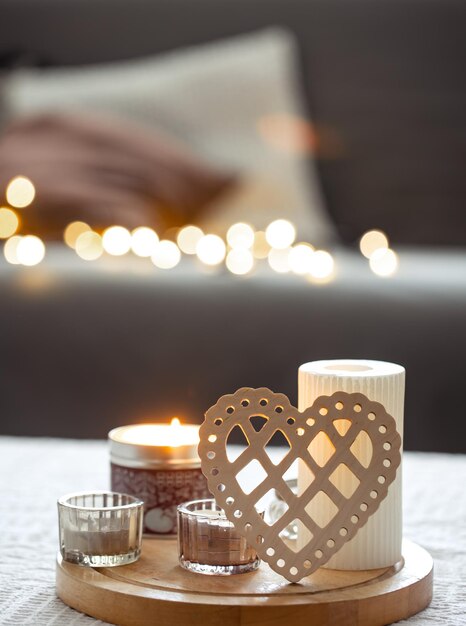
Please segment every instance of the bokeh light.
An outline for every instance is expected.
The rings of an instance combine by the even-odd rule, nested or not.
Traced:
[[[131,232],[131,248],[134,254],[144,258],[152,256],[154,253],[159,242],[159,238],[156,232],[152,229],[148,227],[138,227]]]
[[[192,225],[188,225],[182,228],[181,228],[177,235],[177,241],[178,245],[182,252],[188,255],[196,254],[196,246],[200,240],[204,235],[203,231],[199,227]]]
[[[17,231],[19,224],[19,219],[17,215],[14,211],[10,209],[5,207],[0,207],[0,238],[7,238],[12,236]]]
[[[226,235],[228,244],[232,248],[251,248],[254,243],[254,229],[250,225],[245,223],[240,222],[232,225],[228,230]]]
[[[109,254],[115,256],[121,256],[129,252],[132,243],[131,234],[127,229],[121,226],[111,226],[104,231],[102,238],[103,249]]]
[[[158,243],[154,252],[151,258],[155,266],[161,269],[173,269],[180,261],[181,257],[181,253],[176,243],[169,240],[163,240]]]
[[[13,264],[19,264],[17,253],[17,249],[20,242],[23,236],[16,235],[8,239],[5,243],[3,251],[6,259],[8,263]]]
[[[89,261],[95,260],[101,257],[103,253],[102,237],[97,233],[90,230],[79,235],[75,244],[75,249],[78,256],[84,260]]]
[[[6,190],[6,197],[9,204],[16,208],[25,208],[33,202],[35,195],[35,188],[31,180],[23,176],[15,176],[8,184]]]
[[[290,248],[280,249],[272,248],[268,255],[268,262],[271,268],[278,273],[286,273],[290,271],[289,258]]]
[[[361,252],[366,258],[370,259],[372,255],[376,250],[381,249],[387,249],[389,244],[387,236],[382,231],[378,230],[367,231],[360,239],[360,248]]]
[[[16,249],[17,258],[19,263],[26,266],[33,266],[39,264],[43,259],[45,255],[45,246],[43,242],[39,237],[32,235],[28,235],[21,238]]]
[[[271,248],[267,241],[266,236],[264,231],[256,231],[254,237],[253,254],[256,259],[263,259],[267,258]]]
[[[68,224],[64,232],[64,241],[70,248],[75,249],[77,239],[82,233],[92,231],[91,227],[86,223],[81,221],[75,221],[69,224]]]
[[[199,259],[201,261],[207,265],[212,266],[218,265],[224,260],[226,253],[226,246],[223,240],[218,236],[213,234],[209,234],[203,236],[199,241],[196,247],[196,252]]]
[[[292,245],[296,237],[296,230],[292,223],[287,220],[282,219],[278,219],[269,224],[266,229],[265,233],[267,241],[272,248],[283,249],[287,248]]]
[[[280,152],[290,155],[302,155],[314,151],[316,143],[315,133],[313,128],[309,122],[303,118],[291,114],[283,113],[276,113],[261,117],[258,121],[258,132],[262,139],[271,147]]]
[[[226,265],[229,271],[237,275],[244,275],[249,273],[253,269],[254,263],[254,258],[251,252],[248,248],[243,248],[235,247],[227,253],[226,261]]]
[[[292,272],[299,275],[307,274],[311,269],[312,260],[314,253],[314,249],[310,244],[304,243],[299,243],[290,249],[288,259],[289,266]]]
[[[377,275],[383,277],[388,277],[392,275],[397,271],[399,262],[397,254],[391,249],[376,249],[371,256],[369,262],[371,270]]]
[[[317,250],[312,254],[311,266],[309,272],[311,277],[318,280],[322,280],[330,278],[334,271],[335,264],[332,255],[328,252],[324,250]]]

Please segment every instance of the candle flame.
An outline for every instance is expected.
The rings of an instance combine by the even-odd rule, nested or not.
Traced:
[[[169,423],[162,423],[142,424],[125,427],[119,438],[121,441],[138,445],[163,446],[177,447],[185,445],[197,445],[199,442],[199,427],[195,425],[182,425],[178,417],[173,417]]]

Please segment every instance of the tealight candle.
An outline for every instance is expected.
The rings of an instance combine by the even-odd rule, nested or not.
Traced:
[[[92,492],[72,494],[63,497],[58,500],[60,550],[64,560],[77,564],[101,567],[116,566],[134,562],[139,558],[141,551],[143,501],[126,494],[106,492]]]
[[[251,572],[259,567],[260,561],[254,548],[235,530],[234,526],[227,518],[224,512],[212,498],[184,503],[178,506],[178,536],[179,562],[182,567],[190,571],[205,574],[227,575]]]
[[[144,424],[123,426],[110,431],[109,436],[111,459],[111,485],[112,490],[133,495],[144,501],[144,534],[163,536],[175,536],[177,527],[176,514],[177,505],[185,501],[210,497],[207,482],[200,468],[200,460],[197,453],[197,448],[199,441],[199,427],[195,425],[183,425],[175,417],[170,424]]]

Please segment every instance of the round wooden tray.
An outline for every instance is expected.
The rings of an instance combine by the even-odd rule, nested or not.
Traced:
[[[152,624],[159,626],[212,626],[216,625],[227,626],[277,626],[281,624],[324,626],[383,626],[415,614],[428,606],[432,598],[433,564],[431,556],[415,543],[405,541],[403,545],[403,561],[393,567],[366,571],[341,571],[322,568],[297,584],[290,584],[264,564],[255,572],[233,576],[207,576],[189,572],[178,566],[176,540],[145,539],[141,559],[133,564],[112,568],[90,568],[64,562],[58,555],[56,575],[57,594],[68,605],[82,612],[104,621],[123,626],[144,626]]]

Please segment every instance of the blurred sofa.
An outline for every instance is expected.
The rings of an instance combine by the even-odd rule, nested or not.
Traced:
[[[5,81],[12,70],[26,66],[67,67],[114,62],[167,52],[277,25],[292,30],[298,41],[303,89],[315,132],[315,162],[331,232],[325,235],[336,251],[337,275],[329,284],[313,285],[301,277],[279,276],[262,267],[251,277],[239,278],[222,271],[207,275],[188,262],[165,274],[132,260],[105,260],[97,266],[87,265],[58,246],[52,246],[43,265],[32,269],[0,265],[1,302],[0,307],[0,428],[2,433],[78,437],[103,437],[112,426],[142,419],[166,419],[174,415],[196,422],[219,395],[246,385],[264,385],[286,393],[296,402],[297,368],[304,361],[325,358],[370,358],[397,361],[407,368],[405,444],[408,449],[466,452],[466,431],[463,404],[466,286],[466,191],[464,169],[466,134],[466,95],[462,59],[466,58],[466,43],[463,30],[466,4],[459,0],[376,0],[271,0],[243,1],[179,0],[95,0],[91,3],[73,0],[0,0],[0,53]],[[386,280],[372,275],[354,244],[365,229],[382,227],[400,252],[400,273]],[[309,177],[314,179],[314,164],[309,162]]]

